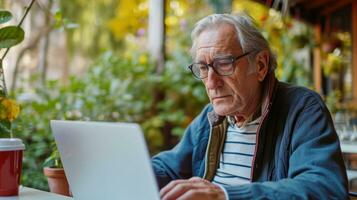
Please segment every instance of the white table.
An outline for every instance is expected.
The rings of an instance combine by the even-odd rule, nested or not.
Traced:
[[[344,153],[357,153],[357,142],[344,141],[340,141],[341,145],[341,151]],[[357,170],[352,170],[348,169],[347,172],[347,176],[350,181],[357,178]]]
[[[20,187],[20,189],[19,196],[5,197],[0,197],[0,200],[73,200],[73,198],[56,194],[43,191],[30,188],[26,187]]]
[[[357,153],[357,142],[350,142],[344,141],[340,141],[341,143],[341,151],[344,153]]]

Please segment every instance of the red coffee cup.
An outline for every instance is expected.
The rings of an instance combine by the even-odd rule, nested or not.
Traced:
[[[25,147],[21,139],[13,138],[0,138],[0,196],[17,196],[19,191],[19,187],[22,167],[22,159],[23,151]]]

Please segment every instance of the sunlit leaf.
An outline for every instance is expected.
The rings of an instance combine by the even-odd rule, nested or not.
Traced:
[[[55,21],[54,25],[53,25],[55,29],[61,28],[63,24],[63,20],[62,13],[61,11],[56,11],[53,16],[55,20]]]
[[[20,27],[13,26],[9,26],[0,29],[0,48],[8,48],[13,46],[21,42],[24,38],[24,32],[22,28]]]
[[[54,19],[58,21],[61,21],[63,19],[62,14],[62,12],[60,11],[56,11],[54,15]]]
[[[9,21],[12,17],[12,14],[8,11],[4,10],[0,10],[0,23],[4,23]]]

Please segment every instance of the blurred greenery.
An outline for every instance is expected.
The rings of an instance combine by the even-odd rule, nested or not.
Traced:
[[[340,90],[334,90],[327,96],[326,97],[325,101],[326,105],[331,113],[334,114],[341,110],[342,109],[341,102],[342,95]]]
[[[67,36],[68,51],[70,55],[78,54],[92,58],[96,57],[108,49],[118,49],[122,48],[121,42],[114,39],[113,35],[108,27],[107,22],[113,18],[115,14],[114,10],[120,1],[116,0],[98,0],[94,1],[80,0],[73,0],[69,2],[64,0],[59,1],[59,10],[56,10],[55,15],[55,19],[66,25],[75,26],[79,28],[65,29],[65,32]]]
[[[19,118],[14,124],[14,134],[23,139],[26,146],[21,184],[32,187],[47,190],[47,183],[42,172],[43,164],[52,166],[56,165],[51,158],[58,158],[49,125],[51,119],[136,122],[141,125],[149,146],[150,152],[154,154],[175,144],[182,135],[185,128],[199,112],[208,101],[204,87],[200,81],[194,79],[185,67],[192,61],[188,53],[191,45],[190,32],[196,21],[220,8],[211,8],[217,5],[218,1],[206,0],[179,0],[167,1],[165,21],[166,28],[166,55],[165,70],[160,76],[155,73],[156,66],[151,62],[147,50],[147,24],[148,2],[141,0],[132,1],[128,0],[107,0],[95,1],[75,0],[70,3],[66,1],[60,1],[60,11],[55,11],[55,26],[63,24],[78,28],[72,29],[67,27],[63,30],[68,36],[68,50],[72,55],[79,52],[93,62],[84,73],[72,76],[66,85],[62,85],[58,80],[47,80],[44,85],[31,84],[38,81],[39,75],[33,75],[28,85],[38,85],[32,88],[24,87],[16,89],[14,94],[21,105],[21,112]],[[270,42],[274,51],[278,53],[278,63],[277,76],[282,80],[307,86],[312,86],[310,68],[295,53],[304,49],[311,50],[313,43],[310,28],[291,19],[282,18],[277,11],[270,10],[261,5],[244,0],[232,1],[232,12],[243,11],[250,13],[257,22],[264,35]]]
[[[269,42],[274,53],[277,53],[277,61],[278,65],[276,71],[277,78],[282,81],[313,88],[312,81],[312,66],[310,60],[310,54],[314,45],[312,27],[309,26],[288,16],[283,17],[280,12],[273,9],[267,9],[264,5],[247,0],[243,0],[239,1],[234,1],[233,5],[234,7],[234,11],[247,12],[255,19],[258,26],[265,37]]]
[[[182,134],[184,129],[207,101],[202,84],[191,77],[186,69],[180,66],[182,61],[189,58],[177,57],[183,54],[175,55],[167,61],[165,73],[161,76],[154,75],[154,66],[147,62],[140,62],[136,59],[123,58],[108,51],[102,55],[88,71],[84,77],[80,78],[73,76],[67,86],[61,86],[58,81],[46,81],[46,87],[35,88],[30,96],[18,96],[22,109],[19,117],[14,126],[14,131],[16,135],[23,139],[26,146],[24,162],[23,184],[40,189],[47,189],[42,172],[42,164],[52,152],[51,144],[53,140],[49,125],[51,119],[83,120],[98,121],[120,121],[140,123],[148,141],[150,152],[156,153],[163,148],[162,131],[169,124],[173,133],[178,136]],[[160,102],[154,105],[152,95],[158,87],[165,91]],[[25,92],[19,89],[18,94]],[[144,54],[139,56],[148,56]]]

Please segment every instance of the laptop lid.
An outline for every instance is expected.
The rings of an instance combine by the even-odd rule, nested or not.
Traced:
[[[51,126],[69,184],[75,199],[80,200],[114,200],[112,199],[125,200],[159,200],[159,194],[157,185],[151,165],[151,161],[141,129],[138,124],[124,123],[94,122],[51,120]]]

